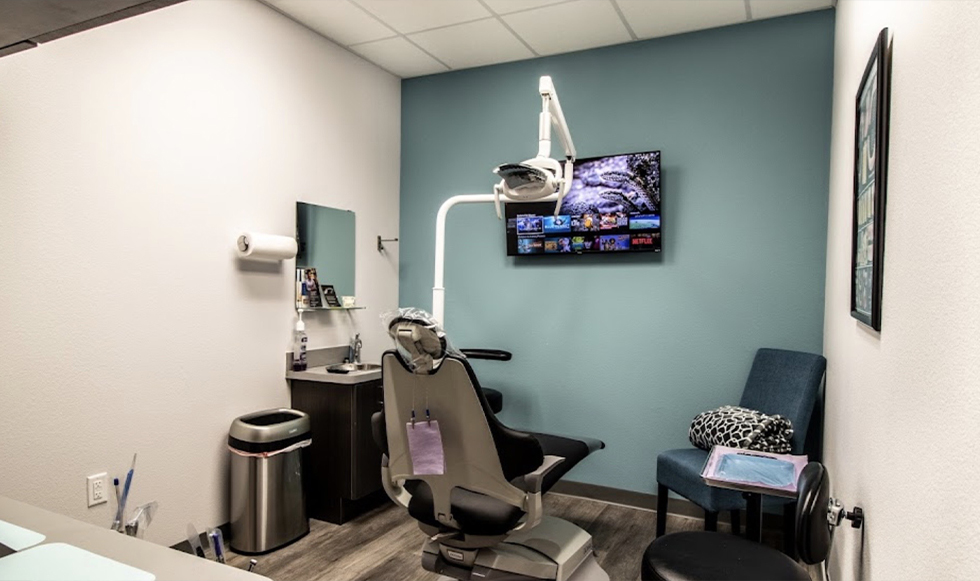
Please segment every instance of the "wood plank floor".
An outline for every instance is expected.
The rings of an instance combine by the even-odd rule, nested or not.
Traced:
[[[311,531],[307,536],[289,546],[260,557],[255,572],[277,581],[309,580],[340,581],[368,580],[389,581],[435,581],[439,576],[421,569],[421,551],[424,535],[404,509],[389,503],[342,526],[311,519]],[[645,549],[655,538],[656,512],[558,494],[549,494],[544,497],[545,513],[570,521],[592,534],[599,564],[608,572],[611,580],[635,581],[639,578],[641,557]],[[669,515],[668,532],[703,529],[703,521],[688,517]],[[240,568],[246,568],[250,557],[232,554],[227,563]],[[763,541],[778,548],[779,536],[767,532]],[[721,523],[718,528],[727,533],[727,525]]]

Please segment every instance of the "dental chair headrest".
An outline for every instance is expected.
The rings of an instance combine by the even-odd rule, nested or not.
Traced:
[[[399,309],[382,315],[382,319],[399,355],[406,367],[418,374],[427,374],[438,368],[447,355],[451,354],[463,357],[461,353],[450,345],[444,332],[429,313],[418,309]]]

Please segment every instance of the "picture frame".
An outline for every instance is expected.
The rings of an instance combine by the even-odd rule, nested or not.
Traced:
[[[324,299],[327,307],[341,307],[342,305],[337,295],[333,285],[322,285],[321,288]]]
[[[316,268],[308,267],[297,267],[297,275],[296,279],[297,289],[297,308],[319,308],[324,307]]]
[[[852,235],[850,308],[852,317],[876,331],[881,331],[881,314],[884,250],[891,64],[891,50],[889,28],[884,28],[880,32],[865,70],[855,98],[855,123],[854,186],[852,216]]]

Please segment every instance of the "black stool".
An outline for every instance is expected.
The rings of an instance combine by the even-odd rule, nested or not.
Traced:
[[[683,532],[661,536],[649,545],[643,556],[642,581],[701,581],[740,580],[779,581],[786,580],[810,581],[810,576],[805,568],[781,552],[766,546],[734,535],[711,532]],[[828,522],[829,477],[824,466],[817,462],[810,462],[802,471],[798,484],[796,527],[797,552],[806,564],[820,563],[828,557],[832,541],[831,532]]]

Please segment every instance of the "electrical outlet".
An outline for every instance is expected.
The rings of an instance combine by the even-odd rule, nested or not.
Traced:
[[[107,472],[92,475],[87,478],[87,495],[89,507],[108,502],[108,491]]]

